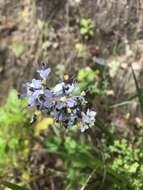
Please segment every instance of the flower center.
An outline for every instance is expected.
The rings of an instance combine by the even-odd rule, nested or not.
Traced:
[[[62,96],[60,100],[63,102],[66,102],[67,98],[66,96]]]
[[[67,75],[64,75],[64,80],[69,80],[69,75],[65,74]]]

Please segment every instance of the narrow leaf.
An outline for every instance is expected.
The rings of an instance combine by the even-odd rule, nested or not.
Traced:
[[[15,184],[5,181],[1,182],[3,185],[11,189],[12,190],[30,190],[24,187],[21,187]]]
[[[139,83],[137,79],[134,71],[132,65],[131,67],[133,76],[136,88],[136,91],[139,101],[142,114],[143,114],[143,95],[142,90]]]

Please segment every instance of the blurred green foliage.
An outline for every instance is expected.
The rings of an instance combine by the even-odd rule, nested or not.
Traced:
[[[141,146],[140,147],[136,147],[135,143],[134,146],[125,139],[120,139],[122,140],[115,140],[112,145],[110,145],[108,150],[109,152],[107,153],[111,155],[109,157],[112,161],[111,165],[110,163],[110,168],[120,176],[125,176],[126,182],[130,188],[130,189],[139,190],[143,188],[143,180],[142,182],[143,176],[143,172],[142,174],[143,168],[143,162],[142,164],[143,158],[143,150]],[[112,184],[112,189],[122,189],[120,186],[116,187],[116,184]]]
[[[12,190],[29,190],[27,188],[23,187],[21,187],[12,183],[5,181],[3,181],[2,184],[6,187],[7,187]]]
[[[93,150],[92,145],[93,147],[92,143],[91,145],[85,143],[85,138],[81,136],[78,140],[74,137],[77,132],[73,132],[68,135],[64,137],[62,137],[62,135],[59,130],[61,129],[55,129],[57,135],[52,136],[47,138],[45,142],[47,149],[49,153],[53,153],[59,156],[64,162],[64,168],[66,173],[65,176],[64,183],[64,187],[63,189],[69,190],[78,189],[82,186],[83,186],[88,176],[92,171],[93,168],[97,168],[102,165],[102,161],[98,158],[98,155],[96,158],[96,152]]]
[[[23,54],[26,49],[26,45],[21,41],[14,41],[11,46],[12,47],[10,47],[16,56],[18,57]]]
[[[60,128],[56,129],[56,133],[52,136],[46,138],[45,143],[48,152],[56,155],[63,160],[64,164],[65,173],[64,184],[64,189],[68,190],[79,189],[83,187],[83,186],[87,186],[86,189],[98,189],[102,186],[103,190],[106,187],[107,190],[140,190],[143,188],[142,177],[143,177],[142,173],[143,167],[142,163],[143,159],[143,150],[140,144],[140,147],[135,147],[128,141],[124,138],[120,140],[115,140],[108,145],[109,141],[108,143],[104,138],[104,141],[106,148],[100,149],[96,149],[93,144],[90,136],[88,141],[86,140],[87,136],[81,136],[77,139],[75,136],[75,133],[71,133],[64,137],[60,132]],[[90,183],[85,184],[87,179],[90,175],[94,169],[96,169],[94,174],[95,175],[91,176]],[[102,153],[104,158],[102,158]],[[101,180],[101,183],[98,181]]]
[[[91,19],[82,18],[80,21],[80,32],[82,36],[86,39],[88,39],[93,36],[94,36],[94,29],[95,27]]]
[[[101,73],[98,69],[94,70],[89,67],[85,67],[87,68],[81,69],[79,71],[77,77],[79,87],[81,91],[89,92],[88,93],[88,95],[93,95],[93,96],[97,95],[101,96],[109,94],[108,93],[108,82],[106,79],[106,84],[104,80],[101,80]]]
[[[26,159],[28,155],[29,149],[28,145],[29,143],[29,132],[28,117],[29,117],[25,109],[26,104],[26,100],[22,101],[21,102],[18,98],[16,90],[12,90],[9,95],[5,104],[5,105],[0,108],[0,167],[0,175],[2,176],[9,172],[11,169],[19,167],[18,162],[19,161],[26,161],[23,159]]]
[[[107,179],[106,177],[105,184],[106,184],[110,181],[112,181],[109,188],[106,189],[118,190],[127,189],[141,190],[143,187],[142,177],[143,177],[142,173],[143,169],[142,161],[143,159],[143,152],[142,145],[141,143],[138,147],[136,143],[133,145],[126,139],[122,139],[118,140],[114,140],[112,144],[107,147],[105,155],[106,159]],[[112,172],[113,175],[111,180],[110,172]],[[118,181],[117,181],[113,179],[118,179]],[[123,186],[122,182],[123,182],[125,186]]]

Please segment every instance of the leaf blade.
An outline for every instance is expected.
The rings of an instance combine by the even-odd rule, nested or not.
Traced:
[[[142,90],[136,76],[133,68],[131,64],[131,66],[132,72],[134,80],[135,83],[137,96],[140,104],[140,108],[143,115],[143,95]]]
[[[12,190],[30,190],[24,187],[21,187],[17,185],[6,181],[2,181],[1,184],[11,189]]]

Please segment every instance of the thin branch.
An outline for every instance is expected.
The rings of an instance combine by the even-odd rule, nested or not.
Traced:
[[[96,170],[97,169],[94,169],[87,179],[85,183],[81,189],[79,190],[85,190],[89,182],[93,176]]]

